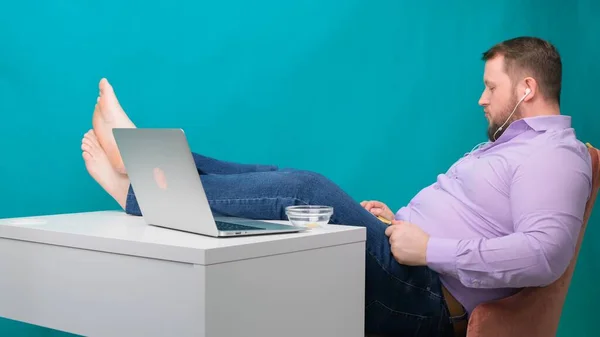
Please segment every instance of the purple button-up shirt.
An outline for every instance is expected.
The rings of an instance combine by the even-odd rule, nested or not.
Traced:
[[[436,182],[420,191],[408,204],[396,213],[396,219],[414,223],[430,235],[427,251],[428,266],[440,274],[442,282],[469,313],[480,303],[508,296],[523,287],[548,285],[561,276],[573,256],[583,219],[585,206],[591,191],[591,160],[586,146],[577,140],[569,116],[555,115],[523,119],[513,122],[496,142],[488,143],[460,159],[445,173],[438,176]]]

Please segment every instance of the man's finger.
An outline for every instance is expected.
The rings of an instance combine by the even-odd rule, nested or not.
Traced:
[[[385,235],[389,237],[390,236],[391,236],[393,232],[397,227],[393,225],[391,225],[387,227],[385,231]]]
[[[402,220],[394,220],[396,219],[392,220],[392,225],[403,225],[404,223],[404,221]]]
[[[371,207],[370,212],[375,215],[380,215],[382,213],[382,209],[380,208],[372,208]]]

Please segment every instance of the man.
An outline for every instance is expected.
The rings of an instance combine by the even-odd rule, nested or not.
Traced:
[[[591,163],[586,146],[577,140],[568,116],[560,116],[561,60],[554,46],[538,38],[522,37],[501,42],[485,52],[484,90],[479,101],[489,122],[488,132],[489,142],[460,159],[395,214],[381,201],[356,202],[331,181],[316,173],[292,170],[280,170],[275,166],[228,163],[193,154],[212,209],[220,214],[261,219],[285,219],[284,207],[293,204],[321,204],[334,206],[333,223],[367,227],[365,320],[367,332],[402,336],[423,335],[450,336],[465,327],[468,314],[480,303],[509,296],[519,288],[548,285],[561,276],[573,256],[587,200],[591,191]],[[82,144],[83,155],[88,171],[128,214],[141,215],[111,132],[112,127],[135,127],[121,108],[110,84],[103,78],[93,118],[93,129],[85,135]],[[392,221],[389,227],[373,215]]]

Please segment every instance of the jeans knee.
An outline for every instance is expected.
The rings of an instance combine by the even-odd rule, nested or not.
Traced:
[[[336,187],[329,179],[322,175],[316,172],[299,170],[292,173],[293,178],[292,180],[296,187],[299,198],[313,203],[320,194],[331,192],[331,188]]]
[[[312,171],[300,170],[294,172],[295,180],[298,185],[306,187],[320,187],[325,185],[328,183],[328,179],[322,175]]]

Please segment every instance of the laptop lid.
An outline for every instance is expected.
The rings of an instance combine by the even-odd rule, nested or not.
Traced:
[[[190,150],[189,144],[183,130],[163,128],[158,129],[146,128],[114,128],[113,133],[143,217],[148,224],[212,236],[218,236],[218,230]]]

